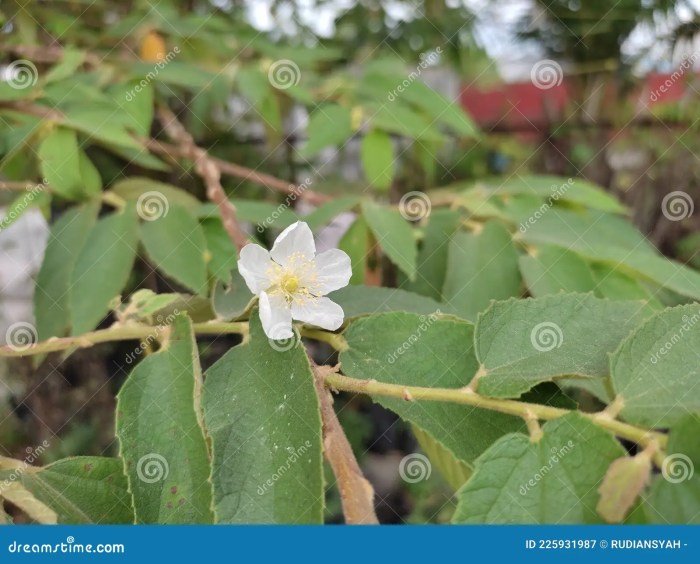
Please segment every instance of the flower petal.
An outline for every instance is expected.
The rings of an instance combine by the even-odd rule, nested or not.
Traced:
[[[259,245],[255,244],[248,244],[241,250],[238,262],[238,270],[244,279],[251,292],[257,295],[268,288],[271,284],[269,276],[269,271],[273,265],[268,251]]]
[[[264,291],[260,293],[259,302],[259,313],[264,332],[270,339],[277,340],[287,339],[293,337],[294,333],[292,327],[292,318],[291,311],[286,301],[282,296],[273,294],[271,295]]]
[[[318,295],[324,295],[333,291],[347,286],[352,274],[350,257],[343,251],[339,249],[330,249],[316,256],[315,262],[316,266],[317,281],[313,288],[314,293]]]
[[[277,238],[270,252],[272,259],[280,265],[285,266],[290,263],[289,259],[292,255],[297,254],[303,255],[308,259],[312,259],[315,254],[315,245],[312,232],[306,223],[297,221],[285,229]]]
[[[344,312],[340,306],[325,296],[310,300],[306,300],[301,304],[293,302],[291,310],[292,317],[297,320],[314,325],[327,330],[336,330],[342,325],[344,318]]]

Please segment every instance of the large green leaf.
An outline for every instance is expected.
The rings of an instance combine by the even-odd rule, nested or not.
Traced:
[[[378,243],[388,258],[411,280],[415,279],[416,273],[417,247],[413,229],[397,210],[391,209],[367,200],[363,202],[363,215]]]
[[[458,211],[450,209],[433,209],[429,216],[429,222],[426,227],[422,243],[418,252],[417,265],[417,276],[414,282],[406,281],[403,286],[408,290],[424,295],[439,301],[442,300],[442,292],[444,285],[448,261],[448,253],[450,240],[461,224],[461,215]]]
[[[571,414],[543,425],[543,436],[534,443],[524,434],[510,434],[500,439],[478,459],[473,476],[458,493],[459,503],[453,519],[454,523],[565,524],[598,523],[603,522],[596,512],[599,495],[597,490],[610,464],[626,452],[612,436],[578,414]]]
[[[354,285],[330,293],[328,297],[337,303],[343,308],[346,318],[352,318],[379,313],[393,311],[402,311],[427,315],[434,313],[447,313],[445,306],[429,298],[398,289],[372,286]]]
[[[232,349],[206,372],[203,403],[207,427],[212,442],[213,464],[214,508],[217,523],[321,523],[323,516],[324,494],[322,464],[321,421],[311,370],[302,344],[296,339],[288,341],[269,341],[263,332],[257,310],[252,313],[250,325],[250,342]]]
[[[635,301],[613,301],[596,298],[590,294],[562,294],[543,298],[497,302],[479,316],[476,326],[476,355],[481,365],[477,390],[484,395],[498,397],[516,397],[539,383],[565,376],[576,376],[580,378],[603,378],[609,374],[608,356],[631,331],[643,321],[645,313],[643,303]]]
[[[491,300],[518,296],[521,292],[521,285],[517,253],[507,230],[494,220],[486,223],[482,232],[478,234],[458,232],[453,235],[449,245],[447,268],[443,292],[443,300],[447,303],[464,318],[472,320],[489,305]]]
[[[664,524],[700,524],[700,440],[700,416],[696,414],[683,416],[671,429],[666,450],[667,455],[662,464],[662,474],[655,479],[644,505],[644,510],[650,522]]]
[[[197,293],[201,295],[206,295],[208,290],[207,279],[207,268],[205,259],[206,251],[206,240],[201,227],[193,215],[186,209],[178,205],[171,205],[167,212],[150,221],[144,221],[141,225],[141,240],[148,256],[155,266],[171,278]]]
[[[59,523],[78,524],[85,523],[106,524],[133,523],[134,515],[121,461],[117,459],[86,456],[64,459],[44,467],[27,469],[21,476],[22,485],[38,499],[57,513]]]
[[[111,300],[120,294],[128,279],[136,254],[138,235],[137,217],[132,205],[121,212],[111,214],[99,220],[89,233],[87,239],[88,243],[83,248],[79,255],[72,273],[70,288],[70,308],[72,334],[77,335],[94,329],[108,312]]]
[[[39,340],[44,340],[54,336],[61,337],[67,332],[70,322],[70,298],[71,294],[70,287],[73,269],[80,254],[96,221],[97,205],[85,205],[70,209],[52,224],[41,268],[37,277],[34,295],[34,305],[37,331]]]
[[[39,146],[38,155],[43,177],[55,193],[70,199],[77,199],[84,191],[80,162],[80,152],[76,132],[59,127],[51,131],[44,139]]]
[[[700,327],[700,305],[694,304],[664,310],[650,319],[626,338],[611,360],[611,375],[614,391],[625,401],[622,415],[627,421],[650,427],[664,427],[675,424],[688,412],[700,412]]]
[[[388,189],[393,178],[394,172],[394,159],[392,142],[390,137],[387,133],[378,130],[374,130],[365,135],[362,141],[361,148],[361,159],[366,177],[371,186],[381,189]]]
[[[333,145],[339,145],[345,142],[352,134],[350,111],[345,107],[332,103],[321,106],[312,113],[310,117],[307,132],[309,139],[307,143],[301,151],[302,156],[306,157],[310,157],[325,147]]]
[[[209,460],[200,410],[202,378],[194,335],[189,318],[180,314],[167,330],[168,334],[161,350],[147,357],[136,366],[119,392],[117,407],[117,435],[134,505],[137,523],[208,523],[212,521],[211,504],[211,484],[209,480]],[[148,343],[159,337],[154,333]]]
[[[553,246],[542,246],[534,256],[521,256],[519,262],[524,281],[531,295],[536,297],[563,292],[588,292],[594,290],[595,285],[591,271],[587,263],[576,253]]]
[[[350,348],[339,355],[344,374],[363,379],[371,378],[386,383],[431,387],[459,388],[467,385],[478,368],[473,349],[473,327],[469,322],[438,316],[395,312],[375,315],[354,321],[343,333]],[[417,426],[430,435],[459,460],[469,465],[502,434],[522,429],[522,421],[517,418],[486,410],[438,402],[416,402],[380,397],[375,400]]]

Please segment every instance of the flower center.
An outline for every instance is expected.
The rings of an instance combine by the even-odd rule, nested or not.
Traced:
[[[282,277],[280,281],[280,286],[286,294],[294,294],[298,289],[300,284],[299,279],[297,276],[291,273],[285,273]]]

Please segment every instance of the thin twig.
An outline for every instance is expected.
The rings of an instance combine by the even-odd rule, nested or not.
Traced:
[[[334,372],[333,368],[326,366],[318,366],[311,361],[316,389],[319,400],[323,427],[323,436],[324,454],[331,467],[336,478],[346,524],[379,524],[374,508],[374,489],[362,473],[349,442],[333,408],[333,399],[331,394],[324,384],[324,375],[329,372]]]
[[[183,156],[193,161],[197,173],[204,181],[207,191],[207,197],[219,207],[222,223],[232,241],[239,250],[248,243],[248,238],[238,222],[236,208],[228,198],[220,182],[221,170],[205,150],[197,146],[191,135],[179,121],[172,111],[162,105],[158,110],[158,116],[167,135],[179,146]]]

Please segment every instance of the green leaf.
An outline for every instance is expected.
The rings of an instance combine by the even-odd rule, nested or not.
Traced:
[[[371,185],[377,188],[385,190],[390,187],[394,174],[394,159],[392,142],[390,136],[384,132],[377,130],[373,130],[366,134],[363,139],[361,144],[360,155],[366,178]]]
[[[431,435],[421,429],[417,426],[413,425],[412,430],[421,448],[426,454],[431,462],[441,473],[449,485],[456,491],[467,481],[472,472],[469,466],[456,458],[453,454]]]
[[[79,147],[75,131],[59,127],[52,130],[43,140],[39,146],[38,153],[42,175],[54,192],[68,199],[76,199],[84,193],[83,179],[81,172]]]
[[[235,268],[229,272],[229,277],[228,281],[218,280],[214,288],[212,295],[212,308],[216,315],[217,319],[228,321],[238,318],[245,312],[253,297],[243,278]]]
[[[340,214],[349,210],[358,204],[360,200],[358,196],[349,196],[332,199],[328,202],[321,205],[307,216],[304,219],[312,230],[315,231],[328,224],[336,217]]]
[[[597,489],[611,463],[626,452],[611,435],[578,414],[571,414],[544,424],[540,441],[532,442],[527,435],[511,434],[501,438],[478,459],[473,476],[457,494],[459,501],[453,520],[456,523],[519,524],[593,524],[602,522],[596,511],[599,496]]]
[[[650,311],[663,309],[661,302],[655,297],[654,293],[644,286],[640,281],[633,278],[622,272],[618,269],[605,264],[595,263],[590,265],[590,270],[594,280],[596,296],[613,299],[646,300]]]
[[[85,52],[68,46],[61,50],[61,60],[49,70],[44,79],[45,84],[66,79],[74,75],[74,74],[84,62],[85,58]]]
[[[45,340],[51,337],[62,337],[68,331],[71,316],[70,289],[73,269],[95,223],[97,214],[97,205],[83,205],[69,210],[52,224],[41,268],[38,274],[34,294],[34,306],[38,339]]]
[[[133,370],[119,392],[117,406],[117,435],[134,505],[137,523],[212,523],[211,502],[211,485],[209,481],[209,460],[200,410],[202,378],[193,330],[188,318],[181,314],[168,329],[167,339],[160,350],[141,361]],[[159,336],[154,334],[151,341]]]
[[[527,288],[532,296],[536,297],[563,292],[589,292],[595,290],[595,283],[589,266],[578,254],[554,246],[541,246],[535,256],[523,256],[519,258],[520,269]]]
[[[85,194],[89,195],[91,197],[99,195],[102,190],[102,180],[98,170],[84,151],[80,148],[79,153],[79,167]]]
[[[603,378],[609,374],[608,356],[632,330],[642,322],[645,314],[642,303],[634,301],[613,301],[595,298],[590,294],[563,294],[541,298],[496,302],[479,316],[476,326],[476,355],[481,365],[477,390],[484,395],[495,397],[516,397],[539,383],[566,376],[576,376],[580,378]]]
[[[103,319],[109,311],[109,306],[112,299],[119,295],[126,284],[134,262],[138,241],[138,228],[135,210],[132,206],[128,206],[125,210],[119,213],[113,213],[99,220],[86,237],[89,244],[85,244],[77,259],[71,278],[70,288],[70,314],[72,334],[78,335],[94,329]]]
[[[239,199],[232,199],[231,201],[235,206],[237,211],[237,215],[240,220],[257,224],[257,231],[262,232],[263,228],[268,227],[282,230],[300,219],[289,206],[287,203],[275,204],[260,201]],[[196,215],[201,219],[220,218],[220,213],[216,204],[206,203],[200,206]]]
[[[311,369],[303,347],[297,339],[287,342],[270,342],[263,332],[256,309],[251,315],[249,343],[232,348],[206,372],[203,403],[206,422],[212,444],[213,459],[214,509],[218,523],[322,523],[324,499],[322,463],[321,422]]]
[[[417,248],[413,230],[409,224],[401,215],[399,211],[381,206],[366,199],[362,204],[363,216],[381,248],[392,263],[405,273],[410,280],[415,280],[416,274]]]
[[[664,427],[674,425],[688,412],[700,411],[700,389],[697,385],[700,374],[700,363],[696,362],[700,343],[700,305],[692,304],[664,310],[647,321],[624,340],[611,359],[611,378],[615,393],[623,398],[624,406],[621,415],[629,422],[650,427]]]
[[[666,452],[668,453],[662,464],[662,474],[655,479],[643,507],[644,511],[650,522],[664,524],[700,524],[700,443],[697,438],[700,434],[700,414],[691,414],[679,419],[670,431]]]
[[[570,178],[542,175],[515,175],[511,176],[504,182],[493,183],[494,189],[499,195],[531,195],[546,199],[550,206],[559,200],[571,202],[590,208],[612,213],[623,213],[627,210],[615,197],[607,193],[599,186],[579,178]]]
[[[417,265],[417,276],[415,281],[406,281],[403,285],[407,290],[421,294],[439,301],[442,300],[442,290],[444,286],[448,260],[449,242],[461,224],[461,216],[459,212],[451,209],[433,209],[430,214],[428,223],[425,229],[425,234],[418,252]]]
[[[307,129],[308,139],[307,143],[299,153],[306,158],[313,156],[322,149],[328,146],[343,144],[352,135],[351,118],[350,111],[345,107],[332,103],[321,106],[312,113],[309,119],[309,123]]]
[[[386,312],[395,311],[401,311],[427,315],[434,313],[440,313],[443,307],[442,313],[450,313],[445,310],[444,305],[429,298],[399,289],[372,286],[356,285],[351,285],[331,293],[327,296],[342,307],[346,318],[352,318]]]
[[[211,275],[219,281],[227,282],[230,279],[231,271],[235,269],[237,265],[238,252],[236,248],[233,244],[220,219],[216,218],[209,218],[201,221],[201,228],[205,238],[209,258],[207,266]]]
[[[421,315],[399,312],[373,315],[353,321],[343,334],[349,346],[348,350],[341,352],[339,359],[346,375],[360,379],[372,378],[385,383],[430,387],[458,388],[466,386],[477,371],[478,366],[473,349],[473,326],[465,321],[433,315]],[[524,428],[521,419],[492,411],[439,402],[416,402],[380,397],[375,397],[376,401],[429,434],[459,460],[469,465],[497,439],[504,434]]]
[[[177,205],[171,205],[167,212],[150,221],[144,221],[141,225],[141,240],[148,256],[155,266],[168,276],[193,291],[201,295],[207,295],[208,291],[206,257],[206,240],[201,227],[194,216],[187,210]]]
[[[41,468],[32,468],[23,473],[21,479],[23,486],[58,515],[58,523],[71,524],[106,524],[133,523],[134,515],[121,461],[117,459],[85,456],[65,459]]]
[[[128,127],[140,136],[145,137],[149,136],[154,114],[154,90],[152,84],[142,84],[138,81],[131,81],[126,83],[114,85],[110,92],[113,101],[125,118],[129,119]]]
[[[367,260],[370,250],[370,232],[367,223],[363,217],[359,216],[348,229],[340,240],[338,247],[342,250],[347,253],[351,261],[352,274],[349,282],[352,286],[365,283],[365,275]]]
[[[142,145],[136,140],[131,132],[127,130],[127,125],[132,126],[130,116],[120,116],[120,111],[111,105],[102,105],[90,104],[86,106],[73,106],[65,111],[64,125],[85,134],[91,141],[100,143],[120,149],[132,149],[138,151],[143,151]]]
[[[478,234],[459,232],[455,233],[449,244],[447,268],[443,293],[443,300],[447,303],[465,319],[475,319],[478,312],[483,311],[491,301],[521,295],[521,285],[517,253],[507,230],[500,224],[494,221],[490,221],[485,224],[482,232]]]
[[[143,195],[142,206],[148,206],[148,201],[144,198],[152,197],[154,205],[159,199],[163,206],[173,204],[178,205],[191,211],[197,211],[201,205],[201,202],[191,194],[182,189],[172,185],[152,180],[145,177],[130,177],[115,183],[110,190],[122,198],[131,201],[138,201]]]

